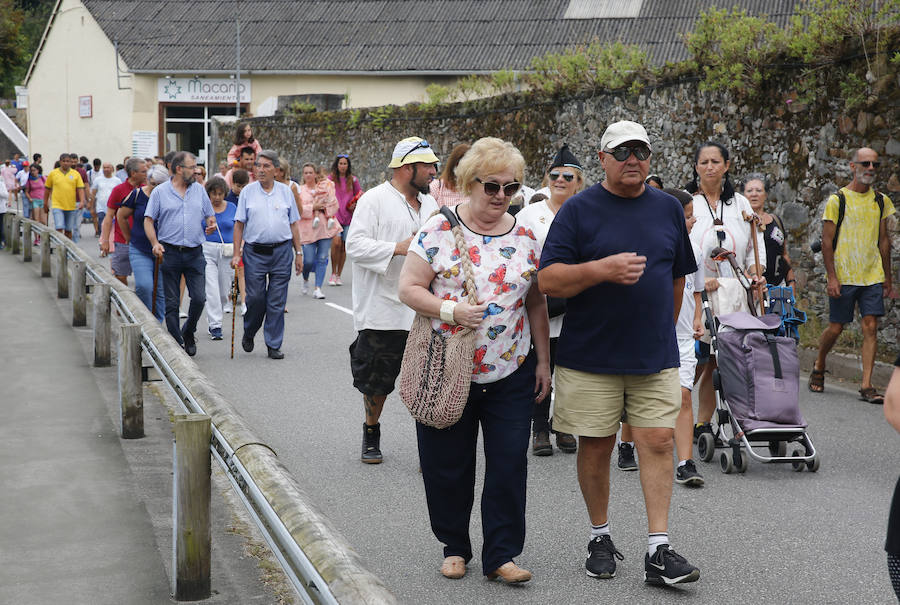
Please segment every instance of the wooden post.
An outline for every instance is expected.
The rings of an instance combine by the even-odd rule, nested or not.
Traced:
[[[58,291],[58,298],[63,299],[69,297],[69,282],[68,267],[67,252],[64,245],[60,244],[57,249],[58,261],[57,279]]]
[[[210,532],[211,462],[210,452],[211,430],[210,417],[204,414],[175,415],[175,443],[173,488],[174,528],[174,596],[176,601],[188,601],[204,599],[211,595],[210,568],[211,549]]]
[[[118,378],[120,405],[121,435],[124,439],[144,438],[143,405],[141,374],[141,328],[139,324],[121,324],[120,329],[120,334],[118,354]]]
[[[11,245],[10,236],[12,229],[12,213],[7,212],[4,213],[2,218],[3,222],[3,233],[6,239],[7,247],[11,250]]]
[[[111,350],[110,343],[111,337],[110,288],[109,284],[96,284],[92,295],[94,312],[93,333],[94,367],[109,367],[111,362]]]
[[[51,241],[49,232],[44,232],[41,239],[41,277],[51,277]]]
[[[25,222],[23,225],[23,262],[32,262],[33,250],[32,227],[31,222]]]
[[[74,261],[72,269],[72,288],[73,292],[72,299],[73,305],[72,324],[75,327],[87,326],[86,313],[86,263],[83,261]]]
[[[17,215],[13,215],[11,233],[7,233],[7,239],[8,241],[11,234],[12,238],[10,249],[13,255],[17,255],[20,250],[20,229],[21,219]]]

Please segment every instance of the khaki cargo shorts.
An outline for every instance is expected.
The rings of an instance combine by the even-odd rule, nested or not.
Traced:
[[[667,368],[656,374],[642,375],[621,375],[597,374],[556,366],[554,374],[555,388],[554,416],[552,426],[555,431],[590,437],[608,437],[616,434],[624,410],[629,425],[644,428],[674,428],[681,403],[681,393],[678,368]]]

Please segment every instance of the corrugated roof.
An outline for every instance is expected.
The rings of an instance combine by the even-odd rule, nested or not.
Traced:
[[[123,58],[132,71],[227,71],[235,68],[235,8],[239,11],[241,23],[241,68],[254,71],[393,72],[455,73],[529,68],[531,58],[595,39],[640,44],[656,64],[681,60],[687,56],[680,37],[692,28],[700,11],[715,3],[710,0],[644,0],[637,18],[563,19],[570,0],[311,0],[307,1],[237,0],[161,0],[82,0],[111,41],[116,40]],[[752,14],[768,14],[784,25],[798,2],[794,0],[728,0],[717,4],[742,7]]]

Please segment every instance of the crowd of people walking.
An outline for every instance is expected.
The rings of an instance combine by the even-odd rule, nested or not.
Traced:
[[[426,139],[412,136],[398,142],[386,162],[391,178],[365,191],[347,154],[338,154],[328,168],[305,162],[294,179],[288,161],[256,140],[249,123],[239,124],[227,158],[209,178],[192,154],[183,151],[152,159],[128,158],[119,166],[66,153],[45,178],[38,154],[31,163],[14,156],[0,170],[0,211],[20,202],[20,212],[77,239],[84,211],[89,211],[102,256],[109,256],[112,273],[125,284],[132,275],[137,295],[189,355],[197,354],[197,326],[205,308],[210,339],[221,340],[224,314],[243,313],[242,349],[249,354],[261,328],[269,358],[280,360],[291,272],[302,277],[300,295],[324,300],[324,285],[340,286],[346,261],[352,261],[352,310],[356,338],[348,349],[353,385],[363,396],[362,463],[381,464],[381,412],[404,367],[407,338],[416,315],[428,318],[432,336],[448,340],[461,333],[473,333],[470,383],[461,416],[447,429],[416,423],[419,457],[431,527],[444,552],[441,573],[452,580],[463,577],[474,554],[468,526],[475,496],[476,440],[480,429],[484,440],[481,572],[509,583],[529,582],[532,574],[514,562],[524,548],[527,454],[549,456],[556,450],[573,454],[590,525],[585,570],[590,577],[612,579],[623,556],[614,544],[609,509],[610,460],[615,450],[620,470],[639,470],[649,533],[643,571],[647,583],[668,584],[698,581],[701,572],[669,544],[668,517],[673,482],[696,488],[705,483],[692,457],[693,441],[713,431],[715,355],[701,317],[701,293],[717,298],[719,306],[736,298],[729,277],[741,277],[760,297],[766,286],[798,287],[785,225],[766,201],[772,186],[765,174],[752,173],[733,179],[730,149],[712,140],[695,147],[692,180],[682,188],[663,189],[663,178],[650,172],[653,142],[641,123],[622,121],[608,125],[595,151],[606,177],[596,185],[586,182],[584,165],[565,144],[548,159],[540,189],[525,186],[525,159],[512,143],[491,137],[454,146],[439,175],[440,159]],[[886,404],[885,413],[897,429],[897,371],[885,397],[871,384],[877,320],[893,290],[887,219],[896,212],[890,199],[873,188],[878,152],[862,147],[850,156],[851,182],[826,201],[822,241],[831,313],[807,387],[822,392],[827,355],[858,305],[864,334],[861,400]],[[900,496],[895,496],[887,548],[894,586],[900,596],[900,549],[897,536]],[[735,265],[713,260],[717,249],[732,252]],[[181,312],[183,291],[188,291],[187,313]],[[638,309],[641,321],[625,321]]]

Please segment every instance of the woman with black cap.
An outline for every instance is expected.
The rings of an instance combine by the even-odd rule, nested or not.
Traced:
[[[567,146],[563,145],[551,162],[545,179],[551,192],[549,198],[529,204],[518,213],[517,219],[524,225],[531,228],[542,248],[554,216],[566,201],[584,188],[583,170],[580,163]],[[548,456],[553,454],[553,448],[550,441],[550,409],[551,397],[547,396],[542,402],[534,404],[532,423],[532,453],[536,456]],[[550,360],[551,374],[554,367],[556,347],[562,326],[566,300],[548,297],[548,311],[550,318]],[[574,453],[577,449],[577,442],[571,434],[556,432],[557,447],[563,452]]]

